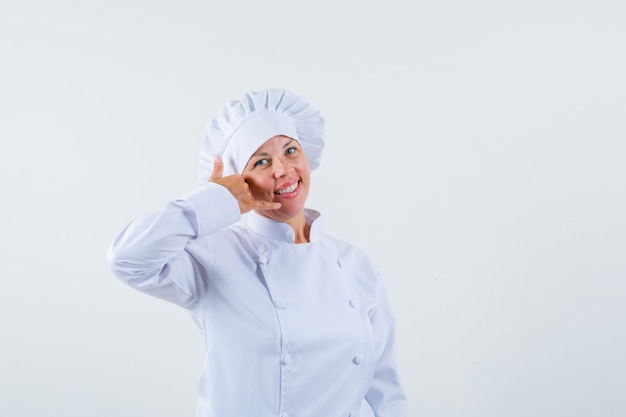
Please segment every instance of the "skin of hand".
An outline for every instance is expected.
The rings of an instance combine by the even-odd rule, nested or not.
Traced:
[[[280,208],[281,204],[277,202],[258,200],[254,198],[250,190],[249,184],[247,183],[242,175],[230,175],[223,178],[223,162],[220,156],[215,156],[213,171],[208,182],[213,182],[221,185],[228,189],[233,196],[237,200],[241,215],[250,211],[259,209],[264,210],[275,210]]]

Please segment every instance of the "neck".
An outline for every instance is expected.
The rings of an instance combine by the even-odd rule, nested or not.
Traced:
[[[300,215],[286,222],[293,230],[295,236],[294,243],[308,243],[310,235],[310,225],[306,223],[306,219],[303,211]]]

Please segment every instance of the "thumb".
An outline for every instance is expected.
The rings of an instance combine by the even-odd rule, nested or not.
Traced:
[[[214,155],[214,163],[213,170],[209,179],[209,181],[212,181],[217,179],[221,179],[223,174],[223,162],[222,158],[218,155]]]

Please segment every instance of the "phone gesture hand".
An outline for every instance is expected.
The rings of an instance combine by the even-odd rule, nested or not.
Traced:
[[[280,208],[281,204],[277,202],[258,200],[254,198],[250,190],[249,184],[247,183],[242,175],[230,175],[223,178],[223,162],[220,156],[215,156],[213,171],[208,182],[213,182],[221,185],[228,189],[233,196],[237,200],[241,215],[255,209],[272,210]]]

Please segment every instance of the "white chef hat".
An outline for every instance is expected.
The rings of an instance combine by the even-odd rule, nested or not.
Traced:
[[[229,101],[215,114],[205,129],[198,170],[198,180],[200,185],[207,183],[213,169],[213,160],[215,155],[221,155],[224,163],[224,175],[241,174],[252,154],[267,140],[280,134],[295,139],[302,145],[311,172],[319,166],[324,145],[324,120],[319,111],[304,99],[287,90],[277,89],[269,89],[258,92],[247,92],[241,101]]]

